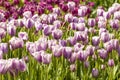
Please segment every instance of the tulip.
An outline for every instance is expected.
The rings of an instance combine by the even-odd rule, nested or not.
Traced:
[[[75,37],[70,37],[66,40],[71,44],[69,45],[73,45],[72,46],[76,44],[77,41]]]
[[[0,43],[0,51],[1,49],[3,53],[7,53],[8,51],[8,44],[6,43]]]
[[[99,76],[99,72],[98,69],[94,68],[92,70],[92,76],[96,78],[97,77]]]
[[[52,55],[50,54],[44,54],[46,53],[40,55],[42,55],[42,62],[45,64],[50,64],[52,57]]]
[[[52,51],[55,57],[60,57],[62,54],[62,49],[64,48],[58,45],[54,45],[56,46],[52,46]]]
[[[64,47],[65,46],[67,45],[67,41],[65,40],[59,40],[59,45]]]
[[[73,73],[76,69],[76,65],[75,64],[71,64],[70,67],[70,69]]]
[[[78,9],[78,16],[83,17],[87,14],[88,7],[86,6],[80,6],[80,9]]]
[[[13,37],[9,40],[10,45],[10,49],[13,50],[18,48],[22,48],[24,46],[24,42],[21,38]]]
[[[23,14],[23,16],[27,19],[32,17],[32,12],[30,11],[25,11]]]
[[[61,30],[57,29],[56,29],[52,31],[52,35],[54,39],[58,39],[57,40],[61,38],[63,33],[62,32]]]
[[[84,64],[85,68],[89,68],[90,64],[89,61],[85,61]]]
[[[110,38],[109,33],[106,32],[102,32],[100,36],[100,39],[104,42],[106,42],[110,40]]]
[[[100,58],[105,59],[108,57],[108,53],[107,52],[105,49],[100,49],[99,48],[98,53],[100,57]]]
[[[12,25],[9,25],[7,28],[7,33],[12,36],[14,36],[16,33],[16,26]]]
[[[53,9],[53,13],[55,13],[59,15],[60,15],[60,8],[58,7],[54,8]]]
[[[88,45],[86,48],[86,51],[88,51],[88,53],[91,57],[94,53],[95,49],[92,45]]]
[[[34,25],[34,21],[31,19],[27,19],[24,24],[26,28],[32,28]]]
[[[67,4],[68,8],[71,10],[73,10],[75,7],[75,2],[71,1],[70,0]]]
[[[42,23],[41,23],[37,21],[36,20],[35,25],[36,31],[42,30],[43,27]]]
[[[72,51],[73,51],[71,47],[64,47],[63,52],[62,52],[64,57],[67,59],[69,59],[72,55]]]
[[[70,23],[70,26],[72,30],[77,30],[77,23],[72,23],[74,22]]]
[[[88,20],[88,24],[90,27],[94,27],[96,24],[96,23],[95,19],[89,18]]]
[[[77,26],[77,30],[80,31],[84,31],[85,29],[85,23],[78,23]]]
[[[79,17],[81,18],[78,18],[78,23],[85,23],[85,19],[83,17]]]
[[[110,26],[114,29],[118,30],[120,26],[119,21],[118,19],[115,19],[110,21]]]
[[[109,59],[108,62],[108,66],[113,67],[115,64],[113,59]]]
[[[110,19],[111,15],[109,12],[103,12],[103,17],[106,19]]]
[[[53,27],[48,25],[44,26],[42,27],[44,27],[43,31],[44,35],[48,36],[49,35],[52,33]]]
[[[74,46],[74,52],[77,52],[83,49],[84,47],[85,46],[79,43],[76,43]]]
[[[114,19],[116,19],[120,20],[120,13],[119,15],[120,11],[116,11],[115,13],[114,11]]]
[[[111,40],[109,41],[105,43],[104,44],[104,48],[108,51],[106,52],[111,52],[113,49],[113,45]]]
[[[97,16],[103,16],[104,10],[99,8],[97,10]]]
[[[56,19],[53,23],[54,27],[59,28],[62,26],[61,23],[61,21],[57,20]]]
[[[28,40],[28,34],[25,32],[19,32],[18,35],[18,37],[24,40]]]
[[[93,46],[98,46],[98,45],[100,42],[99,38],[100,39],[98,36],[94,36],[93,38],[92,36],[92,42]]]
[[[2,28],[0,28],[0,37],[1,39],[5,37],[6,35],[6,31]]]
[[[42,54],[41,56],[42,51],[38,51],[40,52],[36,52],[32,53],[32,55],[39,63],[42,62]]]
[[[65,15],[65,21],[70,22],[74,21],[73,20],[73,18],[72,14],[69,13]]]
[[[86,61],[88,56],[88,53],[86,51],[80,50],[78,53],[78,59],[81,61]]]

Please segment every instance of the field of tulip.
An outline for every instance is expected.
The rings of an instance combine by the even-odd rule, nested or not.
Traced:
[[[0,0],[0,80],[120,80],[120,22],[120,0],[89,0],[91,1],[83,0]]]

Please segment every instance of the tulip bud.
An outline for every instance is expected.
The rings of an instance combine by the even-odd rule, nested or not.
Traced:
[[[93,38],[92,36],[92,42],[93,46],[99,46],[97,45],[101,42],[100,41],[98,36],[94,36]]]
[[[108,66],[113,67],[115,64],[113,59],[109,59],[108,62]]]
[[[23,16],[27,19],[32,17],[32,12],[30,11],[25,11],[23,14]]]
[[[76,69],[76,65],[75,64],[71,64],[70,67],[70,69],[73,73]]]
[[[96,78],[97,77],[99,76],[99,72],[98,69],[94,68],[92,70],[92,76]]]

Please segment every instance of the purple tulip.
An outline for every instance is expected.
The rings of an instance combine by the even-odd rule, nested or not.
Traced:
[[[99,76],[99,72],[98,69],[94,68],[92,70],[92,76],[96,78],[97,77]]]
[[[51,51],[52,50],[52,46],[58,45],[57,44],[57,40],[48,40],[48,47]]]
[[[114,29],[118,30],[119,26],[120,28],[119,20],[117,19],[112,20],[110,22],[110,26]]]
[[[74,15],[73,19],[73,23],[78,23],[78,17],[75,17]]]
[[[52,54],[47,54],[45,53],[40,55],[42,55],[42,62],[45,64],[50,64],[52,58]]]
[[[42,22],[43,23],[47,23],[48,15],[44,14],[42,14],[40,18],[41,18]]]
[[[42,30],[43,27],[42,23],[41,23],[37,21],[36,20],[35,25],[36,31]]]
[[[77,53],[74,52],[71,56],[69,60],[70,63],[75,63],[75,62],[77,58]]]
[[[16,33],[16,26],[12,25],[9,25],[7,28],[7,33],[12,36],[14,36]]]
[[[5,15],[4,14],[0,12],[0,22],[4,17]]]
[[[18,35],[18,37],[24,40],[28,40],[28,34],[25,32],[19,32]]]
[[[55,57],[59,57],[62,56],[62,49],[64,48],[58,45],[55,46],[52,46],[52,50],[53,54]]]
[[[70,22],[70,26],[72,30],[77,30],[77,23],[72,22],[71,24]]]
[[[44,26],[42,27],[44,27],[43,31],[44,35],[48,36],[49,35],[52,33],[53,27],[48,25]]]
[[[60,8],[58,7],[54,8],[53,9],[53,13],[55,13],[59,15],[60,15],[61,11],[60,13]]]
[[[40,52],[36,52],[32,53],[32,55],[39,63],[42,62],[42,55],[40,54],[44,51],[38,51]]]
[[[106,28],[106,22],[102,21],[98,21],[98,27],[101,28]]]
[[[95,49],[92,45],[88,45],[86,48],[86,51],[88,51],[88,53],[91,57],[94,53]]]
[[[0,39],[4,38],[6,35],[6,31],[2,28],[0,28]]]
[[[53,23],[54,27],[59,28],[62,26],[61,21],[59,20],[55,20]]]
[[[60,39],[61,38],[63,33],[62,32],[60,29],[56,29],[52,31],[52,35],[54,39]]]
[[[100,57],[100,58],[105,59],[108,57],[108,53],[107,52],[105,49],[100,49],[99,48],[98,53]]]
[[[108,62],[108,66],[113,67],[115,64],[113,59],[109,59]]]
[[[26,28],[32,28],[34,25],[34,21],[31,19],[27,19],[24,24]]]
[[[65,40],[59,40],[59,45],[63,46],[63,47],[67,45],[67,41]]]
[[[102,32],[100,36],[100,38],[104,43],[110,40],[110,38],[109,33],[105,32]]]
[[[8,51],[8,44],[6,43],[0,43],[0,51],[1,49],[3,53],[7,53]]]
[[[23,21],[25,21],[23,19],[19,19],[17,20],[18,22],[18,26],[23,27],[24,25]]]
[[[100,42],[100,38],[98,36],[94,36],[93,38],[92,36],[92,42],[93,46],[98,46]]]
[[[73,51],[71,47],[64,47],[63,52],[63,56],[67,59],[69,59],[72,55],[72,51]]]
[[[115,13],[114,11],[114,19],[116,19],[120,20],[120,11],[116,11]]]
[[[75,64],[71,64],[70,67],[70,69],[73,73],[76,69],[76,65]]]
[[[78,23],[77,26],[77,30],[80,31],[84,31],[85,29],[85,23]]]
[[[86,6],[80,6],[80,8],[78,10],[78,16],[83,17],[87,14],[88,7]]]
[[[89,61],[85,61],[84,64],[85,68],[89,68],[90,64]]]
[[[85,23],[85,19],[83,17],[79,17],[81,18],[78,18],[78,23]]]
[[[111,40],[109,41],[105,43],[104,44],[104,48],[108,51],[106,52],[111,52],[113,49],[113,45]]]
[[[116,49],[114,50],[118,49],[119,45],[119,40],[117,39],[113,39],[111,40],[113,45],[113,49]]]
[[[91,18],[88,19],[88,24],[90,27],[94,27],[96,24],[96,20]]]
[[[103,17],[106,19],[110,19],[111,15],[109,12],[103,12]]]
[[[97,10],[97,16],[103,16],[104,10],[99,8]]]
[[[13,37],[9,40],[10,45],[10,49],[13,50],[18,48],[22,48],[24,46],[24,42],[21,38]]]
[[[23,16],[27,19],[32,17],[32,12],[30,11],[25,11],[23,14]]]
[[[73,18],[72,14],[69,13],[65,15],[65,21],[70,22],[74,21],[73,20]]]
[[[85,46],[79,43],[76,43],[74,46],[74,52],[77,52],[83,49],[84,47]]]
[[[80,50],[78,53],[78,59],[81,61],[86,61],[88,56],[88,53],[86,51]]]
[[[101,35],[101,33],[105,32],[109,32],[104,28],[100,28],[99,31],[99,35]]]
[[[75,2],[71,1],[70,0],[67,4],[68,8],[71,10],[73,10],[75,7]]]
[[[72,46],[76,44],[77,41],[75,37],[70,37],[66,40],[71,44],[69,45],[73,45]]]
[[[26,48],[30,53],[31,54],[37,51],[36,44],[32,42],[26,42]]]

